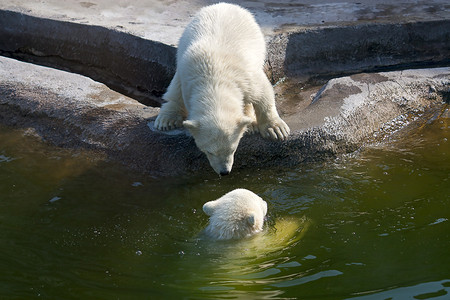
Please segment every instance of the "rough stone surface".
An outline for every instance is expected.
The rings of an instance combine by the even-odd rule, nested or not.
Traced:
[[[73,1],[55,0],[2,0],[0,4],[0,10],[17,12],[31,16],[59,21],[102,27],[132,34],[141,38],[176,46],[183,30],[193,16],[201,7],[215,3],[221,2],[216,0],[152,0],[120,0],[116,1],[104,0]],[[254,14],[257,21],[261,26],[265,35],[269,38],[283,32],[296,32],[300,29],[372,23],[399,23],[422,22],[438,20],[448,20],[450,16],[450,4],[445,0],[405,0],[401,1],[381,0],[360,0],[356,1],[342,0],[305,0],[301,1],[283,0],[274,1],[270,0],[249,1],[245,0],[228,0],[229,3],[235,3],[247,8]]]
[[[200,7],[217,2],[209,0],[199,1],[138,0],[134,1],[122,0],[113,2],[106,0],[74,1],[50,0],[46,1],[0,0],[0,54],[48,66],[79,73],[104,83],[115,90],[132,97],[147,105],[160,106],[160,97],[169,83],[175,69],[175,46],[185,26]],[[399,2],[383,0],[340,1],[334,0],[308,0],[300,2],[263,0],[259,1],[230,1],[248,8],[261,26],[268,42],[268,59],[266,70],[273,84],[286,76],[307,80],[312,77],[323,76],[334,76],[384,68],[405,68],[405,66],[431,64],[448,66],[450,54],[450,5],[445,0],[419,1],[406,0]]]
[[[161,43],[143,39],[130,34],[102,27],[35,17],[15,12],[5,11],[0,11],[0,53],[16,58],[82,74],[107,84],[122,93],[130,95],[147,105],[156,106],[160,104],[160,96],[170,82],[175,70],[175,57],[176,49]]]
[[[52,144],[63,147],[93,149],[106,154],[109,159],[122,162],[132,168],[157,176],[172,176],[201,171],[213,174],[206,158],[195,146],[193,139],[180,130],[165,134],[152,130],[151,125],[159,110],[160,97],[169,83],[175,69],[176,44],[185,26],[200,7],[217,2],[212,0],[194,1],[179,0],[135,1],[121,0],[113,2],[106,0],[72,1],[49,0],[45,1],[0,0],[0,54],[85,75],[91,78],[0,57],[0,123],[26,129]],[[353,151],[368,141],[397,130],[427,112],[440,111],[449,101],[449,67],[366,74],[361,72],[420,66],[448,66],[450,54],[450,6],[446,0],[418,1],[361,0],[356,2],[343,0],[268,1],[232,1],[249,9],[261,26],[268,44],[266,71],[275,86],[279,111],[292,129],[292,134],[286,142],[280,143],[264,140],[258,135],[244,136],[236,154],[234,169],[292,166],[308,160],[315,160]],[[306,80],[337,76],[351,75],[330,80],[322,87],[304,85]]]
[[[172,176],[202,172],[214,174],[206,158],[196,147],[193,139],[181,131],[164,134],[151,129],[151,124],[158,112],[158,108],[147,107],[134,100],[111,90],[104,85],[79,75],[17,61],[12,59],[0,57],[0,123],[33,131],[47,142],[64,147],[93,149],[105,153],[111,160],[118,161],[132,168],[156,176]],[[429,69],[355,75],[331,80],[301,106],[295,109],[291,108],[284,118],[292,129],[292,134],[286,142],[281,143],[264,140],[258,135],[244,136],[236,153],[234,169],[294,166],[304,161],[321,159],[356,150],[375,135],[381,135],[385,129],[398,129],[429,109],[438,109],[443,106],[443,99],[448,99],[450,84],[450,68]],[[283,84],[276,87],[282,99]],[[280,98],[280,106],[285,102]]]
[[[273,75],[275,79],[285,76],[307,79],[317,76],[326,76],[330,78],[344,74],[372,71],[394,67],[403,69],[408,67],[450,63],[450,24],[449,20],[437,21],[388,24],[360,24],[351,26],[314,29],[289,34],[282,68],[274,68],[273,73],[281,72],[278,76]]]

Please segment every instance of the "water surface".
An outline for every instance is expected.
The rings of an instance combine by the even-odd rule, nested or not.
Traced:
[[[330,162],[303,165],[291,170],[240,170],[220,179],[213,173],[199,175],[195,178],[157,179],[134,173],[81,152],[56,150],[8,128],[0,128],[0,299],[197,299],[201,298],[278,299],[296,298],[301,299],[450,299],[450,168],[449,119],[438,119],[426,126],[412,130],[408,137]],[[250,189],[268,201],[269,213],[265,232],[261,235],[244,241],[214,242],[201,239],[201,231],[209,221],[201,209],[204,203],[239,187]]]

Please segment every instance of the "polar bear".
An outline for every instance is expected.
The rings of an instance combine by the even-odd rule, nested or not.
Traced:
[[[290,132],[288,125],[280,118],[276,109],[273,89],[263,70],[266,51],[264,37],[252,14],[238,5],[219,3],[201,9],[187,26],[179,41],[176,72],[163,98],[166,102],[162,106],[158,116],[155,121],[155,129],[164,131],[184,126],[192,135],[198,148],[205,153],[213,169],[220,175],[230,174],[234,159],[234,154],[245,131],[259,131],[263,137],[278,140],[285,140]]]
[[[203,206],[203,210],[210,218],[209,223],[204,232],[209,237],[213,239],[219,240],[238,239],[249,236],[262,231],[265,217],[267,213],[267,203],[261,198],[251,191],[244,189],[235,189],[216,200],[207,202]]]

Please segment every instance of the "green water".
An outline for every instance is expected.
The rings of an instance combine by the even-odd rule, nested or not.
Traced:
[[[292,170],[240,170],[220,179],[212,172],[192,178],[165,180],[151,178],[125,170],[83,153],[56,150],[10,129],[0,127],[0,299],[212,299],[342,299],[356,297],[362,299],[450,299],[450,133],[448,119],[438,119],[434,123],[413,130],[407,138],[332,162],[304,165]],[[262,236],[243,241],[215,242],[199,239],[199,232],[207,225],[207,218],[201,209],[204,202],[214,199],[237,187],[250,189],[265,199],[269,207],[266,231]],[[277,226],[287,220],[298,221],[298,229],[290,232],[291,236],[284,240],[276,240]]]

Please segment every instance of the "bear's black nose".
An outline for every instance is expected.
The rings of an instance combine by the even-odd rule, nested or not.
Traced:
[[[223,176],[229,175],[230,173],[230,171],[226,170],[222,170],[221,172],[220,170],[220,175]]]

